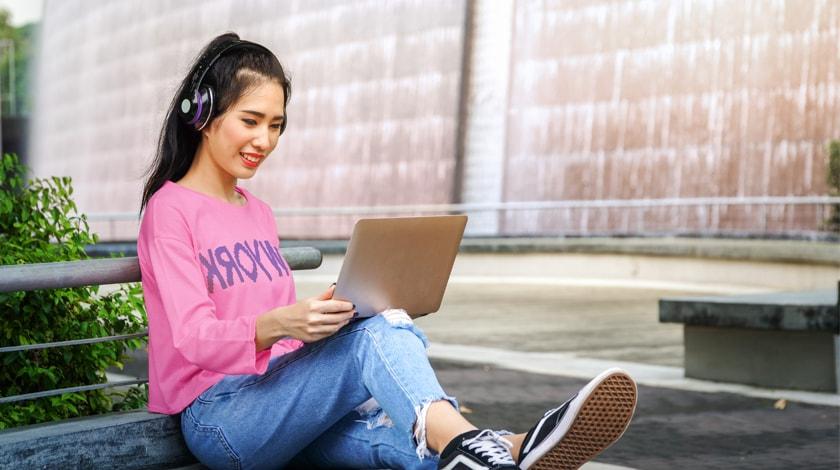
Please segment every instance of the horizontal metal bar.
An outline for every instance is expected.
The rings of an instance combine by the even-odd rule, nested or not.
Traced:
[[[140,270],[138,261],[136,257],[98,259],[60,262],[23,264],[0,266],[0,292],[25,291],[38,289],[65,288],[94,285],[136,282],[140,280]]]
[[[0,292],[26,291],[40,289],[66,288],[93,285],[101,285],[141,281],[141,274],[137,256],[136,257],[96,259],[49,263],[36,263],[0,266]],[[293,270],[315,269],[322,263],[322,255],[319,250],[311,247],[292,247],[281,249],[282,255]]]
[[[732,206],[805,205],[819,205],[840,204],[840,197],[818,196],[759,196],[755,197],[713,197],[689,198],[631,199],[587,200],[496,202],[479,203],[358,206],[283,208],[273,209],[275,216],[358,215],[417,213],[509,211],[532,210],[603,208],[647,208],[685,206]],[[108,212],[87,214],[88,221],[123,221],[136,220],[136,213],[128,212]]]
[[[749,205],[765,206],[770,205],[809,205],[840,204],[840,198],[820,197],[798,198],[788,197],[764,197],[760,198],[683,198],[661,199],[611,200],[532,201],[528,202],[480,203],[450,204],[406,205],[363,207],[286,208],[274,210],[275,216],[358,215],[413,213],[450,213],[503,211],[542,210],[602,208],[651,208],[680,206]]]
[[[70,387],[18,395],[4,397],[0,397],[0,404],[9,403],[46,397],[70,393],[87,391],[131,385],[148,383],[148,379],[139,379],[137,380],[129,380],[82,386]]]
[[[149,335],[147,329],[141,332],[129,334],[94,338],[90,338],[46,343],[39,343],[35,344],[0,347],[0,353],[54,348],[97,343],[142,337]]]

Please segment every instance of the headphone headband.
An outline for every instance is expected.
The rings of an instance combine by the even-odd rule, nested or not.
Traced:
[[[180,114],[187,124],[201,130],[208,122],[213,112],[214,100],[214,92],[212,87],[204,86],[202,82],[212,66],[226,53],[232,49],[245,47],[263,51],[271,55],[274,54],[265,47],[253,42],[242,40],[236,40],[232,42],[221,44],[208,50],[198,61],[197,67],[193,73],[189,86],[184,92],[181,99]]]
[[[195,71],[188,92],[194,92],[202,84],[203,80],[210,69],[220,57],[230,50],[239,47],[249,47],[264,51],[270,54],[274,54],[262,45],[256,43],[244,40],[237,40],[231,43],[221,44],[210,50],[199,60],[198,66]],[[207,62],[207,57],[213,57]]]

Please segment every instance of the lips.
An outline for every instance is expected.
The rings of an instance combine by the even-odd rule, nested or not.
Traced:
[[[251,168],[256,168],[264,157],[265,156],[261,154],[239,152],[241,159],[245,165]]]

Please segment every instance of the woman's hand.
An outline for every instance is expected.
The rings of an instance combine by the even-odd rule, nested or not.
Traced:
[[[336,286],[332,285],[325,292],[318,296],[300,301],[289,311],[281,315],[279,319],[282,330],[286,332],[285,336],[290,336],[305,342],[313,342],[330,336],[349,323],[355,314],[354,305],[349,302],[331,299]]]
[[[321,295],[300,301],[293,305],[277,308],[265,313],[257,319],[257,331],[256,338],[257,350],[265,349],[282,337],[292,337],[307,343],[316,341],[330,336],[349,323],[356,313],[353,304],[349,302],[331,299],[336,285],[332,285]]]

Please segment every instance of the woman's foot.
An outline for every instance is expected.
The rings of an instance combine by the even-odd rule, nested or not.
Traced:
[[[519,470],[510,451],[512,444],[494,431],[487,429],[483,430],[472,430],[459,435],[450,442],[440,454],[439,469],[446,470]]]
[[[531,469],[545,470],[552,469],[576,469],[599,454],[620,438],[628,426],[635,410],[637,398],[637,389],[634,381],[624,370],[612,368],[603,372],[587,384],[574,396],[559,407],[548,411],[525,436],[518,459],[519,467],[524,470]]]

